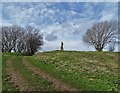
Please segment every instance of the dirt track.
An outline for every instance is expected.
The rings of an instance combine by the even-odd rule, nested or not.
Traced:
[[[18,91],[37,91],[35,87],[31,85],[28,81],[23,78],[19,71],[20,70],[15,69],[13,65],[12,64],[14,61],[15,57],[13,57],[9,59],[6,63],[7,66],[6,69],[5,69],[9,77],[7,78],[9,78],[11,83],[13,83],[13,84]],[[27,59],[24,57],[22,60],[22,64],[26,66],[28,69],[29,70],[40,77],[41,78],[45,79],[45,80],[49,81],[56,91],[78,91],[77,89],[73,88],[67,84],[66,84],[60,80],[55,78],[51,76],[45,72],[29,63]]]
[[[51,82],[56,91],[79,91],[77,89],[73,88],[70,86],[64,83],[60,80],[53,77],[49,75],[45,72],[38,68],[30,64],[25,57],[22,59],[22,64],[23,64],[31,71],[35,73],[33,74],[36,74],[48,81]]]
[[[32,86],[25,80],[23,78],[20,74],[19,71],[18,71],[12,66],[12,62],[14,59],[14,57],[11,58],[6,62],[7,66],[6,71],[9,76],[10,80],[10,82],[12,82],[14,86],[15,86],[17,90],[22,91],[35,91],[34,87]]]

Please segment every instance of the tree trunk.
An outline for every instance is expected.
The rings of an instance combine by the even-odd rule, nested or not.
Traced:
[[[101,52],[102,50],[102,48],[96,48],[97,51]]]
[[[13,51],[12,50],[12,48],[7,51],[9,52]]]

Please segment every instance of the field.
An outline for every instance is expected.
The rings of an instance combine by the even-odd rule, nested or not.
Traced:
[[[36,54],[32,56],[20,56],[19,54],[11,53],[4,53],[2,54],[3,76],[3,84],[2,82],[3,87],[3,91],[19,91],[17,90],[24,91],[118,91],[118,53],[108,52],[90,52],[70,51],[52,51],[48,52],[45,52]]]

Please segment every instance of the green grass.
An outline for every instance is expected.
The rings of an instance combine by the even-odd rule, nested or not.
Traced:
[[[77,88],[78,90],[93,91],[110,91],[114,90],[117,91],[118,89],[118,53],[106,52],[89,52],[69,51],[63,51],[65,52],[57,51],[54,51],[50,52],[45,52],[37,54],[36,55],[27,57],[31,64],[45,71],[49,74],[65,82],[73,87]],[[32,85],[36,87],[36,90],[43,90],[47,88],[49,92],[49,90],[54,90],[51,85],[51,83],[41,78],[34,74],[30,71],[22,64],[21,63],[22,55],[21,57],[19,53],[4,53],[0,59],[2,59],[2,63],[3,69],[2,67],[3,73],[2,77],[3,82],[2,83],[3,87],[3,91],[16,91],[14,87],[9,81],[7,73],[5,71],[6,65],[6,61],[9,60],[10,57],[14,56],[15,58],[13,64],[16,70],[19,70],[24,79],[28,81]]]
[[[1,60],[2,64],[2,89],[3,93],[5,91],[17,91],[13,85],[14,84],[10,83],[8,77],[9,77],[5,70],[5,69],[7,66],[6,67],[6,62],[11,56],[7,54],[3,54],[2,57],[2,62]]]
[[[37,75],[36,75],[27,69],[21,62],[22,60],[21,61],[22,57],[23,56],[16,56],[13,63],[14,68],[19,71],[23,78],[29,82],[30,84],[36,88],[36,92],[37,90],[44,91],[42,90],[54,91],[54,90],[51,85],[51,83],[47,81],[42,78],[41,78]]]
[[[40,53],[34,56],[30,57],[28,57],[28,60],[34,65],[47,72],[51,75],[62,80],[63,81],[78,89],[88,91],[111,91],[113,90],[118,91],[118,53],[106,52],[86,52],[70,51],[66,51],[62,52],[58,51],[54,51],[52,52],[48,52]]]

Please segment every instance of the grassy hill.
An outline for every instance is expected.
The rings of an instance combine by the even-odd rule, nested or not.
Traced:
[[[36,54],[33,56],[27,56],[26,58],[30,64],[44,71],[50,75],[70,85],[70,86],[82,91],[118,91],[118,53],[108,52],[89,52],[71,51],[52,51],[50,52],[45,52]],[[17,65],[20,65],[21,63],[20,62],[15,65],[14,65],[16,68],[17,69]],[[22,65],[21,68],[18,66],[18,69],[22,69]],[[23,57],[22,55],[21,59]],[[27,70],[26,73],[27,75]],[[34,77],[33,78],[34,80]]]

